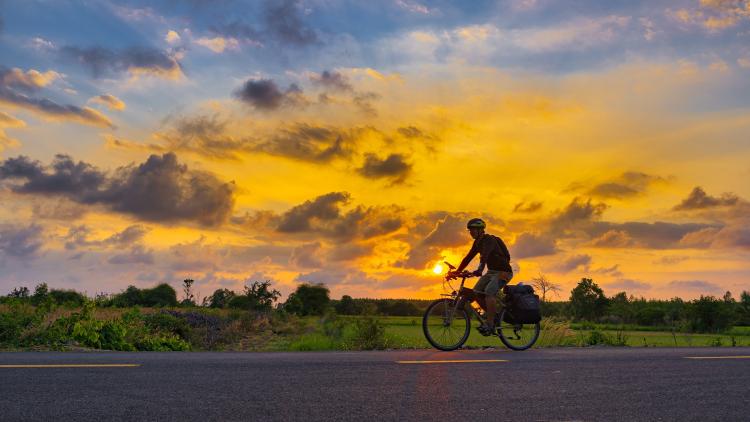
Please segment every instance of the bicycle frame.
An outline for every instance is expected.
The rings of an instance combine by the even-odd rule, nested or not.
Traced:
[[[466,288],[464,286],[467,275],[462,275],[458,291],[453,288],[448,281],[449,286],[454,290],[449,294],[441,294],[441,296],[446,296],[455,298],[454,305],[448,316],[447,324],[451,324],[455,312],[460,306],[464,306],[470,319],[472,313],[482,324],[486,323],[485,319],[471,303],[476,301],[476,294],[472,289]],[[500,315],[505,306],[502,301],[498,301],[496,315]]]

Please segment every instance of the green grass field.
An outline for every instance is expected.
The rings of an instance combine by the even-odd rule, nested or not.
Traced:
[[[600,329],[598,330],[614,338],[619,333],[627,346],[638,347],[687,347],[728,346],[750,346],[750,327],[735,327],[726,334],[707,334],[673,333],[666,331],[655,331]],[[380,317],[379,319],[385,326],[387,336],[391,337],[400,348],[431,348],[422,331],[421,317]],[[566,346],[575,346],[586,345],[586,341],[592,330],[586,329],[566,329],[556,326],[546,330],[544,328],[535,347]],[[474,329],[465,345],[469,347],[504,347],[497,337],[484,337]]]

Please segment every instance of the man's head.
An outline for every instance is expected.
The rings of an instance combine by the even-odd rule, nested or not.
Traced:
[[[482,219],[478,218],[473,218],[467,222],[467,228],[469,232],[473,239],[476,239],[483,234],[486,227],[486,223]]]

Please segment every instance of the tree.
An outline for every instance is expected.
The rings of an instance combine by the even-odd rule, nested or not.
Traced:
[[[740,323],[744,325],[750,325],[750,292],[744,290],[741,294],[739,303]]]
[[[541,291],[542,295],[542,302],[546,301],[546,297],[547,293],[554,293],[559,296],[561,289],[558,285],[549,280],[546,276],[540,273],[538,277],[532,279],[532,285],[536,288]]]
[[[632,313],[629,301],[626,292],[620,292],[615,295],[609,299],[609,314],[615,317],[619,318],[620,322],[629,322],[632,317]]]
[[[28,287],[22,286],[23,287],[14,288],[8,296],[8,297],[17,298],[21,299],[30,297],[29,296],[29,291]]]
[[[215,290],[213,294],[210,297],[208,304],[209,307],[214,308],[223,308],[227,307],[229,303],[236,295],[234,291],[225,288]]]
[[[295,291],[290,294],[284,306],[286,311],[300,315],[322,315],[330,303],[329,290],[323,283],[313,284],[304,283],[299,285]]]
[[[181,304],[187,306],[195,306],[194,296],[192,292],[191,288],[194,283],[194,279],[184,279],[182,287],[184,296],[184,298]]]
[[[34,304],[39,304],[45,301],[49,296],[49,291],[47,283],[39,283],[35,288],[34,294],[32,296],[32,300]]]
[[[271,283],[269,279],[262,282],[255,281],[249,286],[244,286],[244,295],[237,295],[228,300],[228,306],[234,308],[246,309],[261,312],[269,312],[273,309],[273,305],[281,295],[279,291],[270,288]]]
[[[605,313],[608,301],[602,290],[592,279],[586,278],[582,278],[576,287],[571,291],[570,302],[571,310],[575,319],[593,320],[601,316]]]
[[[730,327],[734,321],[734,315],[733,311],[724,301],[713,296],[702,296],[698,299],[693,301],[689,309],[689,322],[693,331],[714,332],[720,332]]]
[[[340,301],[336,305],[335,309],[337,314],[346,315],[355,315],[359,313],[357,306],[355,302],[351,296],[347,295],[343,295]]]
[[[143,300],[142,302],[143,306],[161,307],[166,306],[178,306],[177,297],[175,289],[168,284],[162,283],[150,289],[142,289],[143,296]]]

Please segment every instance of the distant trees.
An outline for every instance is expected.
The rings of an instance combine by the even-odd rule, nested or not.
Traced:
[[[215,290],[208,300],[208,306],[212,308],[223,308],[227,307],[229,303],[236,295],[234,291],[224,288]]]
[[[303,316],[308,315],[322,315],[330,303],[329,290],[323,283],[314,284],[304,283],[297,286],[296,290],[290,294],[287,300],[283,305],[283,309],[288,312]]]
[[[115,295],[112,299],[111,304],[116,307],[127,307],[138,306],[153,307],[176,306],[178,305],[176,290],[168,284],[163,283],[151,288],[140,289],[131,285],[123,292]]]
[[[592,279],[586,278],[582,278],[576,287],[571,292],[570,303],[573,319],[580,319],[593,320],[604,315],[607,309],[608,301],[603,291]]]
[[[743,325],[750,325],[750,292],[746,291],[741,292],[740,300],[738,305],[739,311],[739,323]]]

